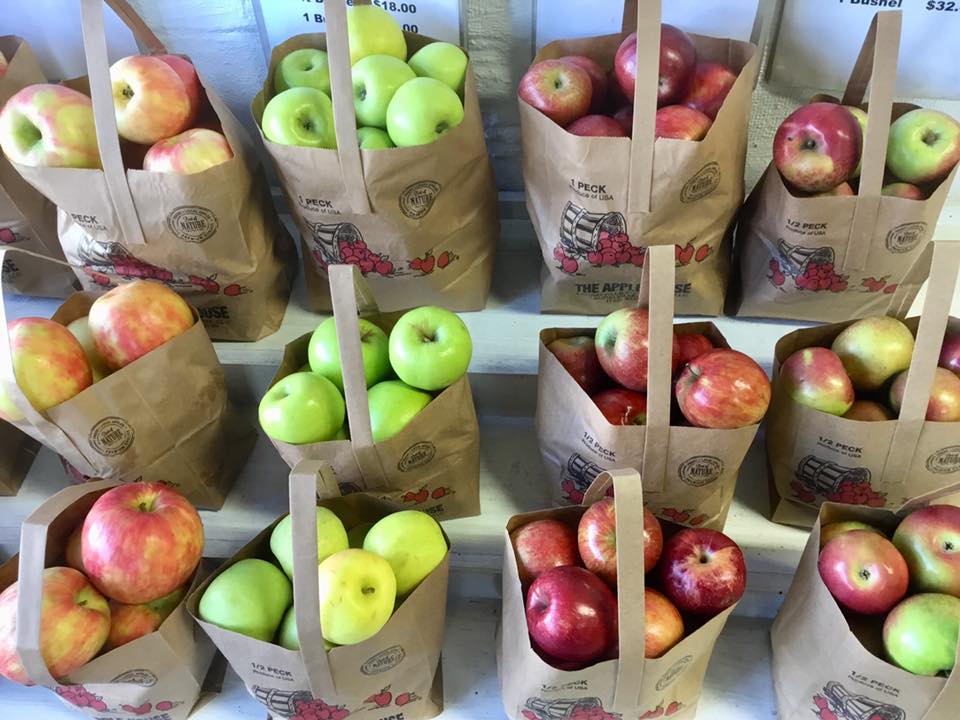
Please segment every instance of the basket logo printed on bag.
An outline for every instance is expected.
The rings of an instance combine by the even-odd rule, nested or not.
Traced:
[[[813,705],[812,709],[814,716],[823,720],[907,720],[907,713],[898,706],[875,700],[867,696],[853,693],[846,689],[841,683],[833,681],[827,683],[821,692],[813,696]]]
[[[960,471],[960,445],[955,445],[942,448],[929,456],[926,462],[926,467],[929,472],[937,474],[950,474]]]
[[[560,483],[563,494],[564,500],[575,505],[581,504],[585,493],[596,477],[606,470],[602,467],[578,453],[573,453],[561,469]]]
[[[439,183],[429,180],[412,183],[400,193],[398,200],[400,210],[408,218],[418,220],[426,216],[432,208],[442,188]]]
[[[98,421],[91,429],[88,436],[88,442],[92,449],[104,456],[109,457],[121,455],[131,447],[135,438],[135,431],[125,419],[115,416],[108,416]]]
[[[818,247],[809,247],[789,243],[780,238],[777,246],[778,256],[771,257],[769,264],[770,274],[766,277],[776,287],[782,289],[788,277],[792,280],[795,289],[816,292],[830,292],[837,293],[846,291],[849,286],[849,276],[836,274],[835,269],[835,253],[833,248],[828,246]]]
[[[875,490],[871,485],[872,475],[870,469],[863,467],[847,467],[831,461],[808,454],[800,460],[795,472],[795,479],[790,485],[795,499],[802,503],[815,504],[819,498],[844,504],[861,505],[877,508],[885,507],[887,494]]]
[[[426,441],[419,441],[407,449],[403,454],[397,466],[401,472],[407,472],[414,469],[422,467],[432,461],[436,454],[436,447],[432,442]]]
[[[422,699],[416,692],[393,693],[389,685],[379,692],[368,697],[361,706],[351,709],[344,705],[334,705],[312,695],[308,691],[279,689],[254,686],[251,693],[272,715],[297,720],[313,720],[318,717],[330,720],[344,720],[355,713],[378,711],[390,713],[379,717],[378,720],[404,720],[403,708]]]
[[[681,463],[678,469],[678,475],[681,481],[693,487],[701,487],[717,481],[722,477],[724,470],[724,463],[719,457],[706,455],[692,456]]]
[[[682,203],[691,203],[702,199],[710,195],[719,187],[722,176],[720,165],[715,161],[711,161],[704,166],[692,177],[686,182],[681,191],[680,198]]]
[[[527,720],[622,720],[622,715],[618,713],[610,713],[605,711],[599,698],[594,697],[547,700],[539,697],[529,697],[520,713]]]
[[[182,241],[194,243],[201,243],[207,240],[216,233],[218,226],[218,220],[215,214],[207,208],[199,206],[181,206],[176,208],[167,215],[166,224],[171,233]]]
[[[401,664],[406,657],[406,653],[403,647],[399,645],[395,645],[380,652],[369,659],[360,667],[360,671],[365,675],[370,676],[380,674],[392,670]]]
[[[886,237],[885,244],[888,251],[899,254],[907,253],[918,247],[926,236],[927,232],[927,223],[923,222],[913,222],[900,225],[890,230]]]

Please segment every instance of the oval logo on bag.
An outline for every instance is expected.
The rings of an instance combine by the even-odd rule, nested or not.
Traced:
[[[174,209],[166,218],[167,227],[176,237],[185,242],[200,243],[210,238],[216,233],[218,226],[218,220],[215,214],[209,209],[198,206],[181,206]]]
[[[405,658],[405,651],[401,646],[397,645],[389,648],[379,653],[368,660],[361,666],[361,672],[365,675],[376,675],[393,669],[399,665]]]
[[[918,246],[926,235],[927,225],[925,222],[913,222],[900,225],[892,229],[888,234],[886,238],[886,247],[890,252],[899,254],[910,252]]]
[[[950,474],[960,471],[960,445],[955,445],[942,448],[929,456],[926,462],[926,469],[932,473],[939,474]]]
[[[114,416],[109,416],[100,420],[91,428],[88,438],[89,445],[101,455],[109,457],[120,455],[127,451],[133,443],[135,436],[134,429],[122,418]]]
[[[712,456],[701,455],[689,458],[680,465],[678,469],[679,478],[685,483],[694,487],[701,487],[717,481],[723,475],[724,465],[722,459]]]
[[[399,205],[402,213],[407,217],[413,219],[421,219],[429,213],[441,189],[441,185],[436,182],[427,180],[414,183],[403,190],[399,197]]]
[[[691,203],[702,199],[713,193],[719,185],[721,180],[721,171],[719,163],[712,161],[707,164],[688,180],[681,191],[680,199],[684,203]]]
[[[675,662],[656,683],[656,689],[659,691],[664,689],[673,683],[693,660],[693,655],[687,655]]]
[[[398,463],[398,469],[402,472],[406,472],[423,466],[432,461],[436,454],[436,448],[434,444],[428,441],[422,441],[416,443],[405,451]]]
[[[157,682],[157,676],[149,670],[143,669],[135,669],[124,672],[113,679],[111,683],[124,683],[137,685],[143,687],[153,687]]]

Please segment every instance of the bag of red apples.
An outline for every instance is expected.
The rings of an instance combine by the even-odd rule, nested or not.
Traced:
[[[194,309],[165,285],[149,281],[133,281],[97,297],[75,292],[50,318],[26,317],[7,322],[0,302],[0,422],[9,423],[57,453],[81,475],[114,480],[143,480],[168,482],[196,505],[206,509],[219,509],[246,453],[227,452],[246,432],[228,401],[223,372],[210,340]],[[0,250],[0,259],[23,251]]]
[[[960,492],[960,319],[948,317],[960,266],[960,242],[934,241],[933,266],[921,316],[902,321],[886,315],[796,331],[781,338],[775,349],[773,395],[766,434],[774,521],[809,527],[815,520],[818,506],[826,501],[894,510],[917,497]]]
[[[286,346],[281,364],[259,404],[260,426],[291,469],[304,460],[323,460],[332,466],[343,494],[362,492],[447,520],[479,514],[479,429],[467,372],[472,353],[472,339],[463,321],[455,313],[437,306],[423,306],[406,311],[381,313],[369,286],[354,265],[333,265],[328,268],[334,316]]]
[[[728,227],[743,202],[747,127],[759,56],[751,43],[687,34],[674,26],[660,24],[661,0],[626,0],[622,33],[552,42],[541,49],[519,86],[524,182],[528,207],[546,266],[541,288],[541,309],[546,312],[603,314],[632,304],[637,292],[645,245],[674,245],[677,274],[676,295],[679,314],[719,315],[723,308],[729,262]]]
[[[673,326],[674,278],[673,252],[667,245],[649,248],[637,307],[614,311],[595,329],[578,328],[546,329],[540,332],[538,399],[536,422],[539,447],[556,502],[578,504],[595,477],[607,468],[625,466],[641,469],[646,500],[656,516],[683,525],[722,529],[733,497],[739,469],[770,401],[771,387],[765,372],[753,359],[730,348],[713,323],[701,322]]]
[[[254,340],[274,332],[283,318],[289,293],[288,277],[295,254],[291,239],[277,217],[262,168],[245,130],[185,57],[171,55],[124,0],[105,0],[151,55],[129,56],[108,67],[101,0],[84,0],[81,4],[85,54],[89,76],[60,85],[30,85],[13,96],[0,112],[0,146],[18,172],[58,206],[59,243],[86,291],[99,292],[138,278],[162,282],[186,297],[197,309],[211,336],[223,340]]]
[[[117,486],[113,481],[100,481],[64,489],[45,502],[22,523],[20,553],[0,568],[0,676],[21,684],[43,686],[78,713],[91,718],[185,720],[196,703],[215,652],[212,642],[196,629],[184,603],[187,592],[203,578],[199,566],[205,537],[198,512],[181,494],[161,483],[137,483]]]
[[[882,314],[905,316],[930,269],[929,243],[960,162],[960,122],[942,112],[893,101],[900,41],[901,12],[877,12],[841,99],[818,95],[782,122],[773,141],[773,161],[745,204],[736,233],[736,278],[732,284],[731,307],[737,315],[831,322]]]
[[[443,687],[439,667],[445,623],[450,543],[437,522],[424,512],[401,509],[390,503],[364,495],[339,496],[338,482],[327,463],[307,460],[292,471],[289,480],[289,514],[285,514],[256,536],[188,597],[188,608],[241,678],[252,696],[266,708],[270,717],[296,720],[360,718],[372,720],[423,720],[438,715],[443,710]]]
[[[513,516],[507,523],[504,561],[502,622],[498,642],[498,668],[504,709],[509,720],[607,720],[668,717],[693,720],[714,644],[745,588],[746,570],[743,555],[736,543],[714,529],[662,526],[644,505],[641,478],[635,470],[616,469],[602,473],[589,488],[582,507],[557,508]]]
[[[783,606],[772,628],[773,674],[780,720],[954,720],[960,701],[960,641],[960,507],[930,503],[936,496],[932,495],[893,511],[824,503],[820,511]]]
[[[459,311],[483,309],[488,295],[499,228],[496,188],[488,156],[473,71],[466,53],[457,46],[407,31],[386,11],[383,2],[331,0],[324,7],[328,33],[299,34],[273,48],[263,90],[254,98],[251,110],[267,151],[275,163],[290,212],[300,231],[309,305],[317,311],[331,310],[327,267],[343,263],[357,265],[374,289],[385,311],[421,304],[438,305]]]

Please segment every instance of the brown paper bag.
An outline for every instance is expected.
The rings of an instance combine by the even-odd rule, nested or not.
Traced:
[[[39,443],[8,423],[0,421],[0,496],[16,495],[39,449]]]
[[[636,27],[638,33],[637,90],[634,103],[633,139],[574,136],[523,101],[519,101],[523,150],[523,171],[527,202],[546,267],[542,274],[541,308],[545,312],[604,314],[633,303],[638,288],[644,246],[668,244],[675,247],[677,308],[680,314],[718,315],[722,310],[729,262],[728,228],[743,200],[746,135],[759,57],[753,44],[691,34],[700,59],[721,61],[740,73],[706,137],[698,142],[654,138],[661,3],[657,0],[627,0],[624,5],[623,33],[552,42],[540,50],[533,62],[570,55],[588,55],[608,69],[623,38]],[[629,240],[633,250],[617,254],[607,246],[619,236]]]
[[[326,462],[305,461],[291,472],[289,486],[294,565],[293,595],[300,648],[299,653],[204,622],[198,615],[199,601],[209,584],[221,572],[241,559],[256,557],[272,561],[269,536],[283,515],[261,532],[187,598],[189,611],[218,647],[256,700],[265,706],[272,717],[297,718],[307,711],[328,709],[330,719],[351,718],[422,720],[436,716],[443,710],[443,691],[439,664],[445,622],[449,556],[400,604],[389,621],[375,636],[359,644],[337,647],[326,653],[319,618],[315,508],[317,504],[331,509],[348,528],[366,522],[374,522],[399,509],[396,505],[364,495],[340,496],[336,479]]]
[[[14,246],[63,261],[63,253],[57,239],[55,206],[22,178],[0,151],[0,246]],[[3,280],[12,291],[20,294],[50,297],[64,297],[77,289],[78,285],[72,272],[61,266],[20,265],[9,257],[2,267]],[[7,70],[0,78],[0,108],[17,92],[28,85],[47,82],[42,69],[27,43],[19,36],[0,36],[0,51],[8,62]]]
[[[40,413],[33,408],[14,380],[4,307],[0,304],[0,382],[24,418],[12,424],[64,457],[83,475],[105,479],[159,481],[175,487],[195,505],[207,509],[218,509],[253,444],[252,433],[239,421],[227,398],[223,371],[204,326],[198,321],[193,327],[130,364],[89,387],[71,399]],[[51,318],[64,325],[86,315],[95,297],[87,293],[73,293]],[[0,260],[23,251],[0,250]]]
[[[338,150],[286,146],[262,139],[275,163],[288,206],[300,230],[309,301],[314,310],[328,311],[332,308],[327,280],[329,265],[352,262],[361,269],[386,311],[430,303],[461,311],[483,309],[488,295],[499,228],[496,190],[487,153],[473,71],[468,67],[464,93],[464,121],[440,140],[429,145],[385,150],[359,150],[346,33],[346,4],[369,4],[369,0],[350,2],[335,0],[325,5],[329,34],[303,34],[291,38],[273,49],[264,89],[252,101],[253,118],[260,127],[264,107],[274,94],[273,81],[277,64],[289,51],[309,47],[328,50]],[[405,32],[410,54],[434,39]]]
[[[865,107],[864,100],[869,96],[868,129],[864,143],[862,174],[857,197],[796,197],[787,189],[777,169],[771,164],[751,195],[741,215],[736,234],[737,277],[731,296],[736,315],[833,322],[879,314],[906,315],[929,270],[929,254],[925,253],[957,170],[953,171],[924,201],[881,196],[890,122],[916,106],[893,103],[901,20],[900,11],[876,14],[840,103]],[[836,102],[835,98],[819,97],[814,99]]]
[[[0,567],[0,591],[19,579],[17,615],[17,651],[30,680],[56,694],[59,699],[82,715],[99,720],[108,717],[112,720],[185,720],[196,702],[215,651],[211,642],[194,624],[183,601],[156,631],[97,657],[59,682],[51,676],[39,650],[42,571],[45,567],[62,566],[67,539],[96,500],[117,482],[98,481],[64,489],[45,502],[24,521],[21,533],[20,554]],[[193,583],[202,579],[199,570]]]
[[[584,506],[552,509],[512,516],[507,523],[505,537],[502,620],[498,640],[498,672],[505,713],[510,720],[555,720],[653,718],[667,715],[678,720],[693,720],[713,647],[735,605],[705,623],[658,659],[644,659],[643,491],[640,475],[633,469],[613,469],[599,475],[584,496]],[[525,598],[509,533],[523,525],[544,518],[553,518],[575,525],[587,507],[603,497],[612,485],[615,489],[618,558],[619,658],[601,662],[580,671],[561,671],[547,664],[532,648],[525,615]]]
[[[955,720],[960,702],[960,676],[955,672],[950,679],[916,676],[882,659],[882,647],[863,634],[858,637],[820,577],[818,567],[820,528],[828,523],[850,520],[862,521],[892,533],[900,519],[893,512],[826,503],[820,509],[789,592],[772,629],[773,673],[780,720],[802,720],[834,718],[841,720]]]
[[[144,278],[163,282],[183,295],[196,308],[212,337],[221,340],[254,340],[274,332],[282,320],[289,294],[288,271],[293,255],[292,241],[276,216],[265,179],[247,134],[210,86],[203,84],[212,109],[197,121],[220,126],[234,153],[233,159],[198,174],[185,175],[124,169],[114,112],[108,70],[101,0],[82,0],[82,15],[88,76],[71,84],[91,93],[103,170],[15,166],[18,172],[57,205],[59,238],[69,263],[82,268],[77,274],[85,290],[100,292],[128,280]],[[106,0],[150,54],[167,53],[163,45],[124,0]]]
[[[757,425],[732,430],[671,426],[671,333],[676,329],[680,334],[705,333],[717,347],[729,347],[714,324],[702,322],[673,326],[673,250],[667,246],[650,247],[642,276],[639,305],[649,307],[651,321],[647,420],[644,426],[616,426],[609,423],[587,394],[546,347],[556,338],[595,334],[595,329],[581,328],[546,329],[540,332],[538,398],[536,425],[540,451],[556,502],[579,504],[596,475],[611,467],[642,467],[645,497],[653,514],[681,524],[722,529],[732,500],[739,468],[757,432]]]
[[[856,421],[832,415],[796,403],[788,396],[778,378],[779,367],[794,351],[811,346],[829,347],[838,334],[853,321],[796,331],[785,336],[775,345],[773,395],[766,436],[772,488],[773,520],[809,527],[815,519],[817,508],[826,500],[893,509],[929,492],[960,492],[960,422],[928,422],[924,419],[945,330],[960,331],[960,319],[948,317],[960,266],[960,242],[934,242],[934,263],[921,317],[905,321],[917,337],[899,420],[873,422]]]
[[[377,302],[365,280],[353,265],[335,265],[328,268],[342,366],[344,370],[344,391],[351,439],[299,445],[270,440],[291,469],[303,460],[323,460],[331,465],[343,493],[364,492],[412,509],[423,510],[441,521],[480,514],[479,485],[479,429],[469,381],[466,376],[444,390],[400,432],[388,440],[375,444],[372,439],[366,383],[364,376],[357,314],[378,325],[388,333],[403,311],[380,315]],[[305,334],[287,346],[280,367],[271,382],[271,387],[284,377],[301,369],[306,363],[310,334]]]

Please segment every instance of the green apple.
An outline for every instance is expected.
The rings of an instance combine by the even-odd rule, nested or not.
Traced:
[[[431,402],[432,396],[399,381],[382,381],[368,390],[368,400],[373,442],[382,442],[394,436],[406,427],[411,420]]]
[[[462,96],[468,62],[468,58],[462,49],[450,43],[444,42],[433,42],[421,48],[409,59],[409,65],[418,76],[431,78],[441,81],[459,95]]]
[[[883,641],[886,654],[893,663],[913,674],[925,676],[949,675],[955,664],[960,633],[960,599],[946,594],[926,593],[909,597],[893,608],[885,620],[883,630]]]
[[[308,361],[312,371],[330,380],[338,389],[343,390],[342,370],[335,320],[331,317],[319,324],[311,336],[308,346]],[[389,344],[387,334],[379,327],[366,319],[359,319],[359,328],[365,379],[368,388],[390,375]]]
[[[358,61],[352,68],[352,77],[356,117],[358,125],[386,128],[386,115],[388,106],[396,91],[405,83],[417,77],[413,70],[402,60],[389,55],[369,55]]]
[[[319,505],[316,509],[316,523],[318,564],[331,555],[348,547],[347,533],[340,519],[330,510]],[[286,515],[275,527],[270,537],[270,548],[282,568],[288,577],[293,578],[292,520],[290,515]]]
[[[359,127],[357,131],[359,146],[362,149],[383,149],[396,147],[385,130],[380,128],[368,127]]]
[[[284,377],[266,392],[259,404],[259,420],[264,432],[272,439],[292,444],[309,444],[333,439],[344,423],[345,405],[341,393],[330,380],[314,372],[297,372]]]
[[[354,548],[362,548],[364,540],[373,523],[366,522],[356,525],[347,532],[349,547]]]
[[[295,612],[293,604],[286,613],[278,631],[277,638],[277,644],[289,650],[296,651],[300,649]],[[337,646],[324,639],[324,649],[328,652]]]
[[[386,559],[395,573],[398,596],[405,596],[418,586],[443,560],[448,550],[446,541],[439,525],[432,517],[421,511],[408,510],[394,513],[383,518],[373,525],[367,533],[363,545],[363,549]]]
[[[891,124],[886,157],[887,168],[901,181],[914,184],[941,181],[960,160],[960,123],[944,113],[932,109],[918,108],[903,115]]]
[[[198,609],[200,619],[222,628],[268,642],[272,641],[287,609],[292,601],[292,586],[286,575],[273,564],[261,559],[249,558],[237,562],[215,577],[201,597]]]
[[[859,177],[862,170],[862,158],[866,140],[867,126],[868,117],[866,112],[858,107],[854,106],[845,106],[857,120],[861,129],[861,149],[860,158],[857,165],[850,178],[854,178]]]
[[[457,94],[441,81],[426,77],[418,77],[402,85],[394,95],[387,109],[386,126],[388,133],[397,147],[404,147],[428,144],[434,142],[462,122],[464,115],[463,105]]]
[[[274,77],[274,90],[276,94],[293,87],[311,87],[321,91],[329,96],[331,91],[329,71],[328,56],[325,51],[312,48],[302,48],[288,53],[276,67]]]
[[[407,61],[407,46],[403,31],[399,23],[385,10],[374,5],[354,5],[347,7],[347,23],[351,65],[355,65],[362,58],[372,55],[388,55]]]
[[[391,617],[397,596],[397,586],[393,571],[387,560],[367,551],[359,549],[347,549],[330,556],[318,567],[320,616],[324,639],[337,645],[349,645],[363,642],[378,633]]]
[[[460,317],[446,309],[435,306],[425,306],[408,311],[398,320],[390,334],[389,343],[389,360],[394,370],[402,381],[413,387],[430,391],[441,390],[459,380],[466,372],[472,356],[472,341],[468,330]]]
[[[332,102],[324,92],[311,87],[294,87],[275,95],[263,110],[262,123],[263,132],[267,139],[278,144],[297,146],[332,149],[336,148],[336,141]]]
[[[334,436],[330,440],[349,440],[350,438],[349,429],[346,421],[344,423]]]
[[[76,319],[67,325],[67,329],[80,343],[91,367],[93,382],[96,383],[113,372],[107,365],[94,344],[87,317],[85,316]]]

